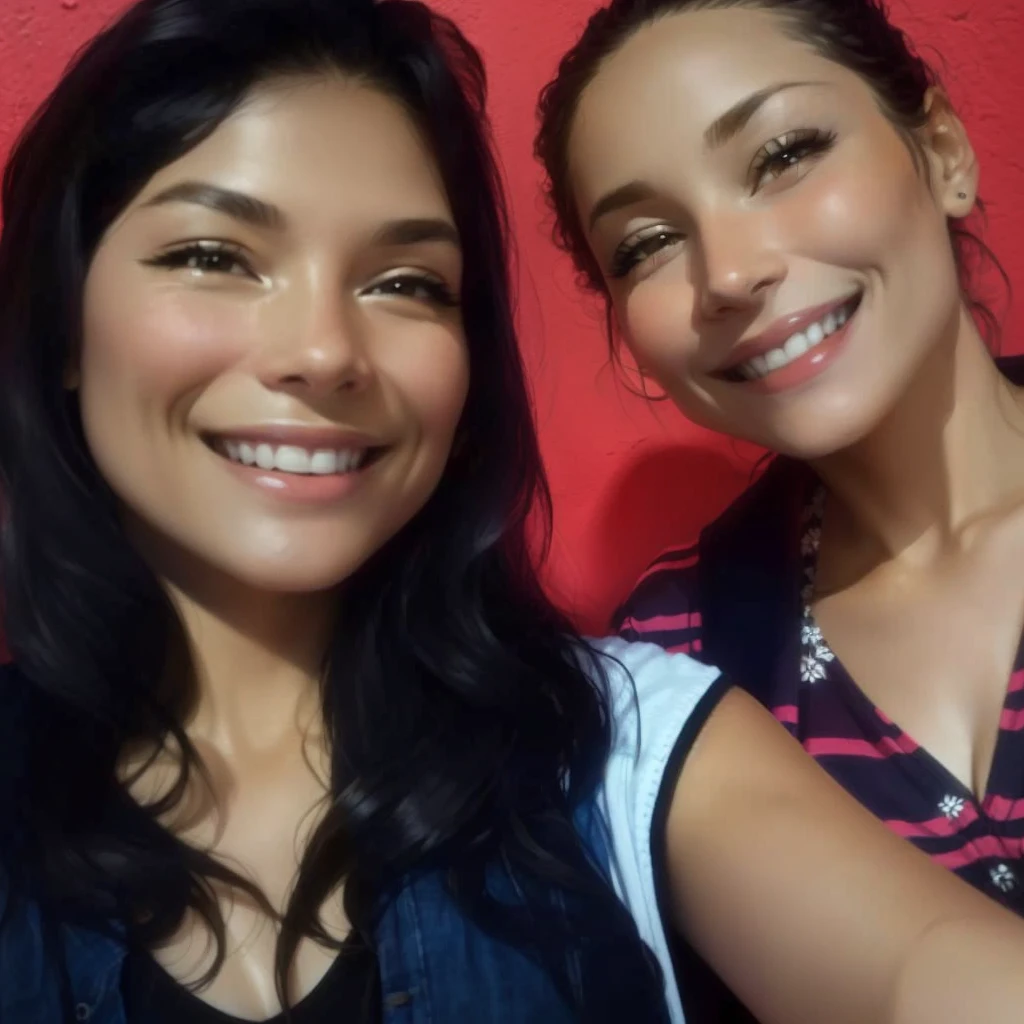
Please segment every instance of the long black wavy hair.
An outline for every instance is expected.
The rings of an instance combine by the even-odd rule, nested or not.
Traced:
[[[568,169],[568,145],[580,97],[606,60],[644,26],[671,15],[710,9],[760,9],[774,13],[789,36],[815,49],[822,56],[855,72],[871,87],[882,110],[907,143],[920,168],[924,160],[913,132],[927,123],[925,98],[930,88],[940,83],[936,72],[914,48],[908,37],[891,20],[884,0],[610,0],[592,15],[576,43],[562,58],[555,78],[543,88],[538,105],[539,128],[534,150],[546,173],[545,193],[555,218],[554,242],[572,257],[582,285],[606,298],[608,340],[614,339],[614,320],[602,274],[588,246],[571,192]],[[949,219],[948,227],[960,281],[962,298],[990,347],[998,347],[999,317],[976,287],[975,274],[981,264],[989,262],[1009,292],[1009,277],[979,233],[964,219]],[[985,207],[979,199],[976,211],[983,216]]]
[[[318,909],[343,880],[346,917],[371,947],[377,914],[395,886],[418,870],[441,870],[465,914],[540,961],[583,1020],[620,1021],[661,988],[651,956],[572,826],[573,813],[596,786],[611,739],[601,668],[539,588],[527,541],[533,512],[546,522],[550,505],[513,325],[506,213],[484,113],[485,77],[480,57],[450,21],[409,0],[141,0],[81,52],[21,136],[4,174],[0,274],[0,574],[6,639],[44,723],[30,739],[22,805],[30,819],[24,881],[62,918],[125,931],[133,944],[150,948],[176,931],[189,907],[205,918],[218,943],[211,978],[224,959],[224,932],[213,883],[236,887],[274,913],[255,885],[159,826],[156,818],[178,803],[202,765],[182,728],[190,697],[187,671],[169,694],[163,681],[168,660],[180,648],[180,625],[160,584],[124,536],[114,494],[98,472],[84,441],[76,397],[64,387],[65,370],[81,341],[83,281],[106,228],[153,174],[213,132],[255,84],[272,76],[341,70],[400,100],[425,133],[440,167],[466,255],[462,300],[470,363],[469,394],[446,473],[424,510],[344,584],[322,679],[322,710],[333,757],[330,804],[304,852],[294,891],[281,919],[275,970],[279,996],[288,1006],[288,970],[303,935],[331,946]],[[140,809],[115,775],[120,751],[139,739],[183,754],[176,786],[156,804]],[[525,898],[519,908],[497,902],[484,881],[496,865]],[[571,952],[580,952],[581,976],[568,967]]]

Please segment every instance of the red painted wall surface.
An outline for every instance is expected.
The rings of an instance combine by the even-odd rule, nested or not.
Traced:
[[[664,404],[650,406],[628,394],[608,364],[598,303],[577,291],[570,268],[548,243],[549,224],[539,193],[539,174],[531,156],[534,101],[560,55],[595,5],[595,0],[435,0],[437,7],[455,18],[487,58],[492,84],[492,112],[509,185],[519,240],[522,338],[534,386],[538,419],[556,505],[556,540],[546,568],[552,589],[588,630],[599,630],[616,601],[623,596],[646,561],[666,545],[688,539],[743,486],[752,466],[752,454],[689,425]],[[1010,0],[894,0],[893,10],[926,55],[935,60],[971,132],[983,170],[983,194],[989,206],[988,238],[1019,290],[1024,287],[1024,111],[1024,4]],[[19,127],[46,93],[75,49],[125,5],[122,0],[0,0],[0,157],[5,154]],[[1024,351],[1019,300],[1006,321],[1004,351]]]

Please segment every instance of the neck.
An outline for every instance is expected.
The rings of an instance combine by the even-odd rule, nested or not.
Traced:
[[[190,657],[190,666],[197,684],[197,700],[188,722],[189,734],[212,742],[224,752],[257,751],[320,726],[320,677],[333,603],[324,601],[324,595],[249,594],[228,604],[214,604],[172,588],[172,599],[184,624]]]
[[[191,679],[193,698],[186,710],[186,729],[193,738],[214,744],[225,755],[256,753],[301,735],[320,732],[320,679],[336,608],[336,592],[282,593],[252,587],[183,555],[181,551],[162,552],[159,541],[145,544],[150,562],[161,577],[183,627],[182,658],[174,657],[168,667],[176,688]]]
[[[916,375],[912,386],[873,433],[849,448],[816,461],[814,467],[828,487],[840,530],[870,542],[891,558],[917,551],[924,557],[957,542],[966,527],[1005,503],[1022,499],[1024,491],[1024,404],[1016,388],[1005,380],[986,349],[968,313],[963,309],[948,342],[936,346]]]

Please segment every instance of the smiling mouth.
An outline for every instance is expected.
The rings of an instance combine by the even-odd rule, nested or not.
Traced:
[[[777,346],[721,372],[718,376],[733,382],[739,382],[759,380],[801,358],[843,327],[855,314],[863,298],[863,293],[859,292],[837,308],[829,312],[802,330],[794,333]]]
[[[387,451],[387,447],[308,448],[291,444],[274,444],[221,437],[204,438],[207,445],[218,455],[236,464],[265,471],[300,476],[343,476],[367,468]]]

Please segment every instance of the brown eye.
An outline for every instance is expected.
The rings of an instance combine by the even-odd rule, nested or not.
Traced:
[[[624,278],[633,269],[660,251],[682,240],[682,234],[667,228],[660,228],[655,231],[642,236],[637,239],[624,242],[613,255],[609,275],[613,279]]]
[[[256,276],[240,252],[233,248],[217,243],[195,243],[175,249],[145,262],[151,266],[167,269],[187,269],[198,275],[212,273],[233,275]]]
[[[453,308],[459,304],[457,298],[442,280],[419,274],[404,274],[387,278],[372,285],[367,290],[367,294],[382,296],[393,296]]]
[[[799,166],[809,159],[827,152],[835,142],[835,133],[824,133],[812,128],[788,133],[766,143],[754,161],[751,172],[755,190],[767,182],[778,178],[790,170]]]
[[[215,252],[200,251],[189,257],[184,264],[187,268],[207,272],[216,272],[229,273],[238,269],[240,265],[238,261],[233,255],[223,252]]]

